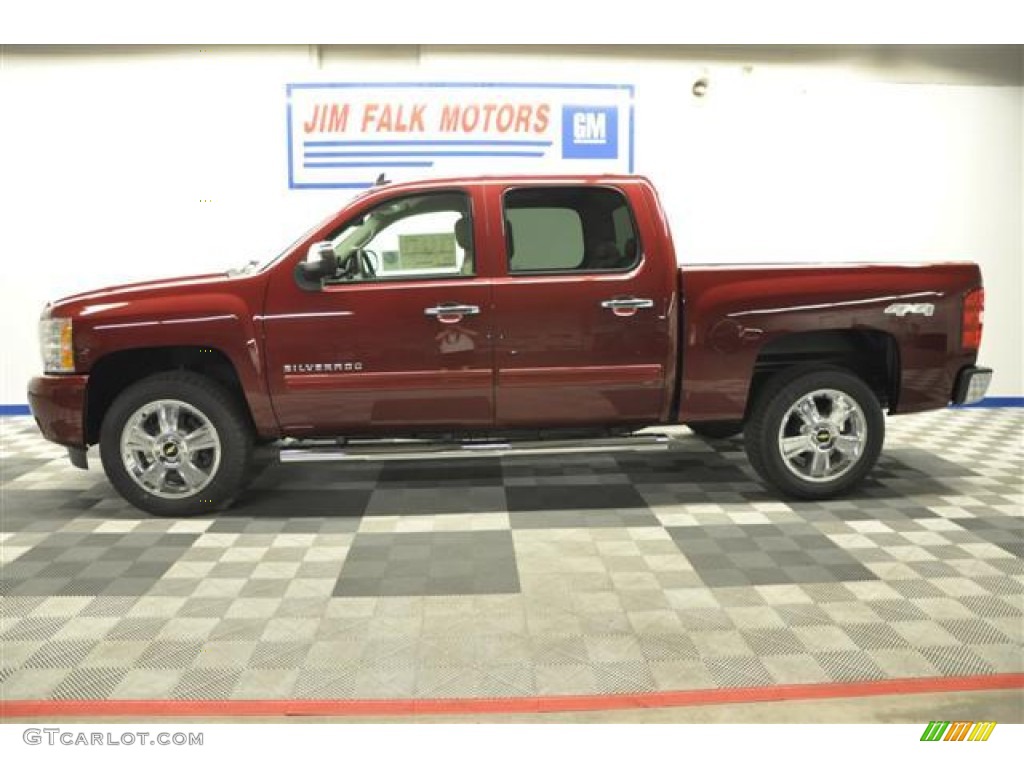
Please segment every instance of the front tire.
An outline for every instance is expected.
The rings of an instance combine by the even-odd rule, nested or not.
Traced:
[[[125,389],[110,406],[102,422],[100,438],[100,454],[107,477],[121,496],[138,508],[158,516],[192,516],[227,507],[241,490],[251,458],[253,438],[249,421],[236,398],[214,381],[193,372],[176,371],[150,376]]]
[[[884,415],[875,393],[858,377],[837,367],[784,371],[768,382],[756,401],[745,430],[745,448],[751,464],[763,479],[788,495],[803,499],[827,499],[841,494],[860,483],[876,463],[884,440]]]

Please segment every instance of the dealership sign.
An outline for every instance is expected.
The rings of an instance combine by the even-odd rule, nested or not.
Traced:
[[[382,173],[394,180],[439,176],[551,173],[628,173],[633,171],[633,86],[616,84],[472,83],[299,83],[287,85],[288,175],[289,188],[366,188]]]

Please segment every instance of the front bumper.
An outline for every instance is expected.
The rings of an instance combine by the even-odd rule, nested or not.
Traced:
[[[46,439],[74,449],[82,449],[86,448],[85,437],[85,412],[88,375],[46,375],[34,377],[30,382],[28,390],[28,398],[31,411],[41,432]]]
[[[992,369],[970,366],[962,369],[957,376],[952,397],[953,405],[966,405],[978,402],[984,398],[990,384],[993,373]]]

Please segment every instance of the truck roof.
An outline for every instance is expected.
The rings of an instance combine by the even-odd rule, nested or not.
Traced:
[[[366,192],[373,192],[383,189],[394,190],[414,189],[444,186],[467,186],[496,183],[507,184],[561,184],[565,185],[614,183],[621,184],[650,183],[646,177],[634,174],[622,174],[580,175],[576,174],[536,175],[481,175],[454,177],[430,178],[401,182],[384,182],[369,188]]]

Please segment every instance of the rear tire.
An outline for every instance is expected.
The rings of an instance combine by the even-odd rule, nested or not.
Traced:
[[[839,368],[822,367],[781,372],[767,382],[755,403],[745,429],[745,448],[752,466],[763,479],[786,494],[801,499],[827,499],[843,493],[860,483],[876,463],[884,440],[884,415],[875,393],[859,377]]]
[[[707,439],[717,440],[730,438],[740,434],[743,430],[744,426],[742,421],[714,421],[712,422],[697,422],[687,423],[686,426],[693,432],[700,437]]]
[[[125,389],[113,402],[103,419],[100,436],[100,454],[107,477],[121,496],[138,508],[157,516],[193,516],[227,507],[241,490],[251,458],[253,438],[250,422],[237,399],[215,381],[190,371],[175,371],[150,376]]]

